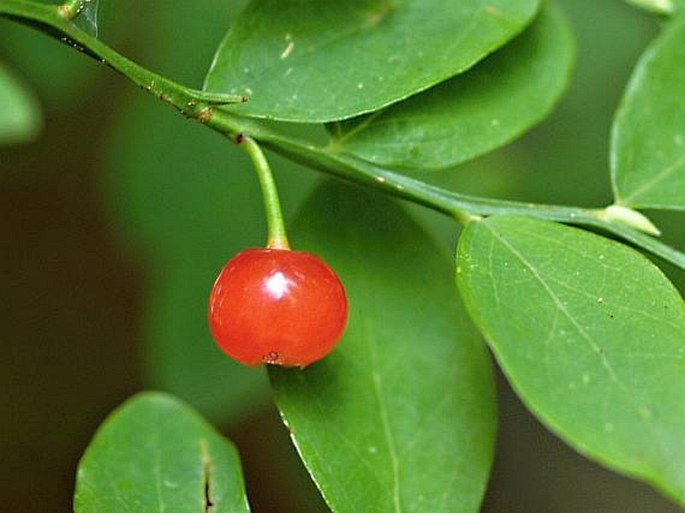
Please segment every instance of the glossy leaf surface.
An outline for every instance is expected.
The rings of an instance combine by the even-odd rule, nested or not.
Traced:
[[[129,400],[111,414],[97,432],[79,464],[74,502],[75,513],[119,513],[123,511],[193,513],[211,511],[215,513],[249,513],[238,455],[235,448],[189,407],[170,396],[158,393],[142,393]]]
[[[682,98],[685,87],[685,16],[677,16],[665,27],[664,31],[643,55],[635,70],[615,119],[612,136],[612,177],[616,202],[628,207],[646,207],[685,210],[685,103]]]
[[[503,217],[470,223],[460,238],[457,262],[457,281],[470,313],[489,342],[509,380],[530,409],[553,431],[582,453],[618,471],[647,481],[680,503],[685,505],[685,305],[677,290],[649,260],[629,247],[581,230],[534,219]]]
[[[331,145],[338,150],[354,153],[365,159],[384,166],[423,169],[447,168],[496,148],[507,143],[544,118],[561,95],[568,81],[573,59],[573,36],[564,14],[555,3],[549,3],[531,27],[509,44],[470,70],[417,96],[391,106],[383,111],[329,126],[333,137]]]
[[[7,69],[0,65],[0,144],[10,144],[24,142],[36,136],[42,124],[40,112],[36,101],[10,73]]]
[[[341,277],[349,298],[350,314],[347,332],[332,354],[302,371],[269,369],[278,405],[305,464],[334,512],[395,512],[399,511],[478,512],[492,459],[495,418],[492,376],[489,359],[477,333],[469,322],[450,283],[450,265],[444,254],[401,209],[388,200],[331,182],[312,196],[291,232],[293,245],[321,256]]]
[[[246,95],[249,99],[248,103],[230,109],[252,116],[303,122],[332,121],[370,112],[414,94],[465,70],[516,35],[531,21],[539,5],[539,0],[495,0],[485,3],[478,0],[411,0],[400,2],[393,0],[349,0],[344,2],[253,0],[235,21],[219,49],[205,83],[206,90]]]

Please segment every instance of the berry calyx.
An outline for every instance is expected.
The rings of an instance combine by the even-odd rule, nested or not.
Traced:
[[[305,367],[330,353],[341,337],[347,322],[347,300],[343,286],[333,271],[321,260],[312,254],[284,249],[249,249],[238,254],[227,263],[219,275],[210,294],[209,309],[210,329],[218,347],[234,360],[247,365],[266,363],[292,367]]]

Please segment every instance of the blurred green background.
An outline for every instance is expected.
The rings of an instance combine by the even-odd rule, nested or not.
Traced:
[[[0,270],[3,295],[0,304],[0,335],[6,356],[1,360],[2,415],[0,425],[0,510],[23,512],[69,511],[76,463],[98,424],[113,407],[141,388],[155,387],[175,393],[205,414],[237,444],[243,460],[249,495],[255,512],[310,512],[327,511],[301,468],[269,398],[262,371],[239,369],[220,356],[210,341],[205,318],[206,299],[216,272],[235,251],[262,243],[265,231],[257,185],[246,158],[236,147],[200,125],[186,121],[167,106],[146,95],[104,67],[37,33],[0,19],[0,59],[34,91],[44,110],[45,128],[36,141],[18,147],[0,147]],[[517,143],[457,169],[428,176],[431,180],[456,190],[513,199],[595,206],[609,204],[608,139],[612,115],[636,59],[658,30],[659,20],[615,0],[564,0],[578,34],[577,70],[568,94],[551,118]],[[496,463],[484,508],[486,513],[646,512],[665,513],[679,511],[646,486],[612,474],[572,452],[528,414],[500,376],[500,430]],[[241,2],[224,0],[176,1],[100,0],[100,37],[145,66],[191,86],[199,87],[216,47]],[[292,214],[318,179],[317,174],[272,156],[287,216]],[[454,247],[456,226],[433,213],[411,205],[411,210],[444,246]],[[685,236],[675,214],[652,213],[670,242],[685,248]],[[683,291],[684,274],[663,266]],[[319,127],[297,127],[303,135],[322,137]]]

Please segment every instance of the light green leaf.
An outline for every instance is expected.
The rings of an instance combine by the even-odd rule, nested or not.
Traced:
[[[126,511],[145,513],[159,512],[190,513],[208,512],[219,513],[249,513],[238,455],[232,444],[223,438],[203,419],[189,407],[170,396],[158,393],[141,393],[126,402],[112,413],[99,429],[79,463],[74,500],[75,513],[120,513]]]
[[[492,0],[486,3],[479,0],[348,0],[344,2],[253,0],[236,20],[218,50],[205,83],[206,90],[248,96],[248,103],[229,109],[250,116],[301,122],[316,122],[338,120],[373,111],[416,93],[464,71],[517,34],[532,20],[540,0]]]
[[[507,377],[531,410],[552,430],[580,452],[620,472],[647,481],[685,506],[685,305],[677,290],[649,260],[629,247],[582,230],[530,218],[496,217],[470,223],[460,238],[457,261],[457,281],[469,311],[490,344]]]
[[[573,35],[566,19],[556,3],[550,2],[530,28],[516,39],[469,71],[416,96],[376,113],[330,126],[333,136],[330,147],[338,151],[346,151],[383,166],[423,169],[437,169],[450,167],[506,144],[547,116],[568,82],[573,60]]]
[[[685,210],[685,103],[682,99],[685,88],[685,16],[678,16],[666,26],[665,30],[645,52],[634,71],[613,125],[611,163],[615,200],[620,205],[637,208],[644,207]]]
[[[496,419],[490,363],[482,343],[467,318],[451,285],[449,260],[397,206],[385,199],[331,182],[309,200],[291,234],[297,247],[321,255],[339,274],[349,295],[350,315],[347,333],[331,355],[303,371],[276,369],[270,371],[278,405],[303,460],[333,511],[339,513],[416,511],[457,513],[478,511],[492,459]]]
[[[14,144],[28,141],[36,136],[42,125],[41,115],[36,99],[0,64],[0,144]]]

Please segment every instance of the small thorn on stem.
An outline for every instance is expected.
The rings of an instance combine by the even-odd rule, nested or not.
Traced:
[[[244,142],[245,138],[244,134],[240,133],[235,136],[235,141],[237,144],[241,144]]]

